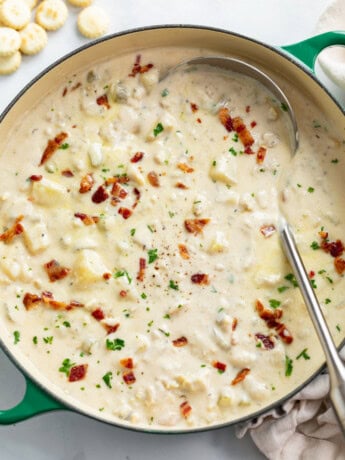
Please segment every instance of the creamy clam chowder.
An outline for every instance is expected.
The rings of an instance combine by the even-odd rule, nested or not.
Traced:
[[[199,50],[162,49],[124,56],[72,75],[45,97],[14,127],[2,152],[2,167],[0,171],[1,231],[0,239],[1,337],[18,359],[28,362],[44,384],[97,416],[124,424],[161,429],[182,429],[226,423],[270,405],[302,383],[322,363],[322,354],[295,280],[280,246],[277,226],[280,209],[290,219],[311,280],[337,342],[343,338],[344,277],[344,142],[316,106],[285,82],[281,82],[296,112],[300,135],[300,149],[292,160],[286,120],[286,108],[255,81],[239,74],[219,72],[200,67],[175,72],[160,81],[160,74],[186,57],[203,53]]]

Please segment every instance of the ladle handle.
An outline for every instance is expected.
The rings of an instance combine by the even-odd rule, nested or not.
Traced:
[[[294,238],[287,222],[282,217],[280,227],[280,232],[283,248],[292,268],[311,318],[325,354],[330,380],[330,398],[336,415],[345,436],[345,367],[339,356],[338,352],[313,289],[310,282],[309,278],[297,248]]]
[[[314,72],[314,68],[317,57],[320,52],[326,48],[330,46],[345,45],[345,31],[332,31],[323,33],[294,44],[283,46],[281,48],[294,56],[304,63],[310,70]]]

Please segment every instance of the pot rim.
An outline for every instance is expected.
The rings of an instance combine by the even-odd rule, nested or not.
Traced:
[[[75,404],[65,400],[61,395],[56,395],[52,389],[45,386],[14,356],[2,338],[0,336],[0,346],[10,360],[23,375],[26,380],[30,380],[44,393],[62,405],[61,410],[70,410],[97,421],[131,431],[152,434],[162,434],[169,435],[198,433],[216,430],[245,423],[251,420],[255,421],[259,416],[263,416],[274,409],[281,408],[283,403],[295,395],[305,387],[318,375],[326,369],[326,363],[322,364],[308,379],[277,401],[252,413],[230,421],[218,424],[199,427],[193,427],[186,429],[177,429],[169,428],[169,430],[152,428],[143,426],[137,426],[109,420],[105,420],[102,416],[80,408]],[[296,58],[289,52],[278,46],[271,45],[259,40],[240,33],[230,31],[226,29],[203,25],[189,24],[160,24],[127,29],[114,33],[85,44],[69,52],[55,61],[44,69],[21,89],[18,93],[6,107],[0,115],[0,125],[6,116],[15,105],[30,88],[53,69],[74,56],[101,43],[123,36],[155,30],[174,29],[193,29],[221,33],[239,38],[263,47],[284,58],[291,64],[296,66],[311,78],[332,100],[344,116],[345,111],[328,89],[304,63]],[[345,337],[337,348],[340,350],[345,345]],[[27,418],[36,416],[45,411],[35,412]],[[59,410],[55,407],[49,410]]]

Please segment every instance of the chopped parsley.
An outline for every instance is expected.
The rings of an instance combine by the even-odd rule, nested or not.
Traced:
[[[125,341],[121,339],[117,338],[113,339],[115,340],[106,339],[106,348],[113,351],[120,350],[125,346]]]
[[[291,376],[293,369],[293,360],[286,355],[285,356],[285,376],[287,377]]]
[[[159,250],[155,249],[151,249],[149,250],[148,251],[148,263],[150,264],[154,262],[158,257],[157,251]]]
[[[269,303],[271,307],[275,309],[276,308],[280,306],[281,305],[281,301],[274,299],[269,299]]]
[[[165,97],[169,95],[169,90],[166,88],[162,90],[161,95],[163,97]]]
[[[70,322],[68,321],[64,321],[63,324],[66,328],[70,328],[71,326]]]
[[[169,288],[176,290],[179,290],[179,287],[177,283],[172,280],[170,280],[169,283]]]
[[[43,337],[43,339],[44,343],[48,344],[52,344],[53,343],[53,339],[54,337],[52,336],[48,336],[50,337]]]
[[[238,142],[238,133],[236,132],[233,137],[232,139],[234,142]]]
[[[130,235],[133,237],[135,235],[136,231],[135,227],[134,229],[133,227],[130,231]]]
[[[321,249],[320,248],[320,246],[317,241],[313,241],[310,246],[313,250]]]
[[[65,358],[67,359],[64,359],[60,368],[59,367],[59,372],[65,373],[68,377],[69,376],[70,370],[75,364],[74,362],[73,364],[69,358]]]
[[[154,136],[157,137],[159,133],[160,134],[163,130],[164,132],[164,128],[162,124],[163,123],[158,123],[154,129],[153,132]]]
[[[340,333],[341,329],[341,328],[339,324],[338,325],[337,323],[336,328]]]
[[[300,359],[302,356],[305,360],[309,360],[310,358],[310,357],[307,352],[307,348],[306,348],[304,349],[303,349],[301,353],[296,357],[296,360]]]
[[[314,279],[310,279],[310,283],[313,288],[316,289],[317,288],[316,281]]]
[[[313,193],[315,189],[312,187],[308,187],[307,191],[310,193]]]
[[[290,273],[284,277],[284,279],[290,282],[294,287],[298,287],[298,285],[297,281],[295,277],[292,273]]]
[[[237,156],[238,153],[232,146],[229,150],[229,151],[233,156]]]
[[[212,163],[212,165],[214,168],[217,164],[216,160],[215,159]]]
[[[121,271],[121,270],[117,271],[113,274],[113,276],[115,279],[121,277],[126,276],[127,279],[129,284],[131,284],[132,280],[132,279],[126,270]]]
[[[112,371],[111,373],[110,371],[106,373],[102,378],[106,385],[110,388],[112,388],[112,386],[111,381],[113,376]]]
[[[159,328],[158,330],[162,333],[167,337],[171,336],[170,335],[170,333],[166,331],[162,330],[164,329]]]
[[[146,299],[147,297],[146,293],[143,292],[141,295],[142,300],[143,299]]]
[[[154,231],[154,230],[151,225],[147,225],[147,227],[150,231],[152,234]]]
[[[68,143],[64,143],[60,145],[59,148],[59,149],[64,150],[68,149],[69,148],[69,144]]]
[[[331,163],[336,164],[340,161],[336,158],[334,159],[333,160],[332,158]]]
[[[37,336],[34,336],[32,340],[35,345],[37,345],[38,341],[38,340]]]
[[[287,286],[283,286],[285,285],[278,287],[277,289],[279,293],[282,293],[289,289],[289,287]]]
[[[289,111],[288,110],[288,105],[287,107],[286,103],[282,102],[280,106],[281,110],[285,112]]]
[[[330,298],[326,298],[324,302],[326,305],[330,303],[331,303],[331,299]]]
[[[16,331],[13,332],[14,340],[14,344],[17,344],[20,340],[20,332],[16,330]]]

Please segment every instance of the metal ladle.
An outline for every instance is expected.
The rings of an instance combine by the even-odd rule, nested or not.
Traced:
[[[281,214],[279,220],[279,231],[284,252],[288,259],[298,283],[300,290],[325,354],[330,380],[330,388],[329,395],[336,415],[344,435],[345,435],[345,367],[339,355],[310,281],[299,252],[289,224]],[[252,65],[234,58],[211,56],[209,57],[198,57],[183,62],[172,68],[163,76],[161,80],[184,68],[188,70],[201,65],[234,72],[248,76],[261,83],[282,105],[288,117],[291,143],[292,155],[296,153],[298,146],[298,129],[294,112],[286,96],[277,84],[266,74]]]

